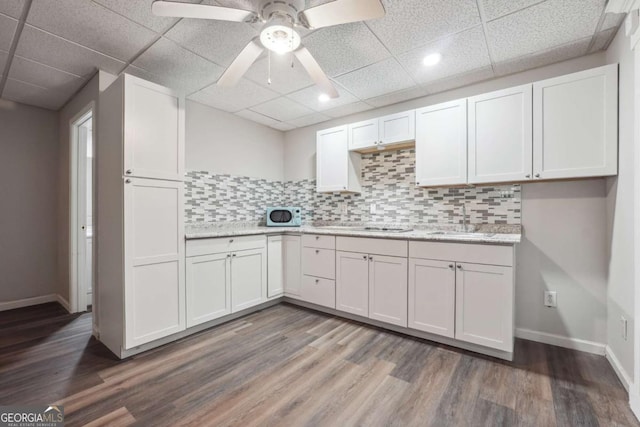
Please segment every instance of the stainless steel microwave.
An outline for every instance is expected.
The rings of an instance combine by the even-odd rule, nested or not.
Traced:
[[[291,226],[296,227],[301,226],[301,207],[267,207],[267,216],[266,225],[269,226],[282,227]]]

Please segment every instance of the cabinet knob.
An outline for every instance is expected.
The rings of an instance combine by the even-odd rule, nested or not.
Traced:
[[[233,252],[232,257],[236,257],[236,254],[234,253]]]
[[[462,265],[458,264],[457,267],[458,269],[462,269],[463,268]]]
[[[132,170],[130,169],[129,169],[124,172],[128,175],[131,175],[132,174]]]
[[[452,269],[454,268],[454,265],[453,264],[449,264],[449,268]]]
[[[364,255],[363,258],[365,260],[367,260],[368,256],[367,258],[367,255]]]
[[[540,178],[540,174],[538,173],[539,174],[535,174],[536,179],[537,178]]]
[[[320,237],[321,236],[315,236],[315,238],[317,241]]]
[[[374,259],[372,258],[374,257],[370,256],[368,258],[370,261]]]
[[[230,239],[229,242],[229,243],[233,243],[234,241],[234,239]]]
[[[528,179],[532,177],[530,176],[532,175],[529,174],[525,175],[525,178],[529,178]]]
[[[130,179],[126,179],[125,182],[126,183],[128,184],[132,182],[131,181]]]
[[[319,283],[320,280],[319,279],[315,279],[315,283]]]
[[[227,254],[227,258],[230,258],[231,256],[231,254]]]
[[[317,254],[319,254],[319,249],[316,249],[315,252]]]

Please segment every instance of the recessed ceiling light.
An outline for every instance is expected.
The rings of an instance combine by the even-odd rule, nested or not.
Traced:
[[[423,64],[426,66],[433,66],[437,64],[441,61],[442,57],[443,56],[439,53],[434,53],[427,55],[423,60]]]
[[[331,99],[330,96],[324,93],[323,93],[319,95],[318,100],[321,102],[327,102]]]

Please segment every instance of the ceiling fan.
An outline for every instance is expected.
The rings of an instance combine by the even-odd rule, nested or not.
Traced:
[[[293,52],[318,87],[330,98],[337,98],[339,94],[320,66],[311,54],[301,43],[301,38],[295,27],[314,29],[383,17],[385,10],[380,0],[338,0],[305,9],[305,0],[261,0],[257,11],[217,6],[157,0],[152,5],[152,12],[158,16],[207,19],[247,23],[251,24],[260,22],[264,24],[258,37],[253,38],[233,61],[218,80],[217,84],[223,86],[234,86],[265,49],[280,54]]]

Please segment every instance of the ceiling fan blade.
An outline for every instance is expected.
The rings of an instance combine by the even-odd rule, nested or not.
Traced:
[[[155,1],[152,5],[152,10],[153,14],[160,16],[186,18],[191,18],[208,19],[237,22],[251,21],[258,16],[252,11],[231,8],[209,5],[164,1]]]
[[[308,50],[304,47],[299,47],[294,53],[317,86],[320,87],[324,94],[328,95],[331,99],[339,97],[339,94],[329,79],[320,66]]]
[[[217,85],[222,86],[234,86],[242,77],[264,50],[264,48],[258,43],[258,39],[256,38],[249,42],[249,43],[240,53],[217,81]]]
[[[336,0],[311,8],[307,9],[301,12],[300,17],[302,22],[308,27],[313,29],[354,22],[380,18],[384,16],[386,12],[383,5],[380,0]]]

